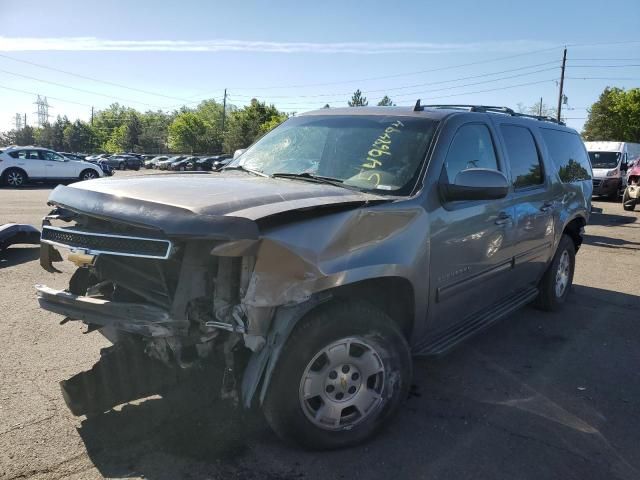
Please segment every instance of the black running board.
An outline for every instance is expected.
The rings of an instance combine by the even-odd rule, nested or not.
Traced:
[[[515,311],[534,300],[538,294],[538,288],[532,287],[527,289],[520,291],[496,304],[469,317],[462,322],[440,333],[426,342],[416,346],[414,350],[414,355],[441,355],[448,352],[457,345],[494,324]]]

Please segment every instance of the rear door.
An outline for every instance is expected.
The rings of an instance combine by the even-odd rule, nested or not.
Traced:
[[[10,152],[10,156],[16,159],[16,165],[24,170],[31,179],[41,179],[46,177],[46,171],[45,162],[41,160],[37,150],[29,149],[23,149],[21,150]]]
[[[551,182],[542,162],[541,149],[531,129],[524,125],[505,122],[499,122],[498,129],[502,138],[513,190],[512,196],[514,212],[515,232],[513,285],[519,288],[535,283],[541,276],[551,255],[554,235],[554,212],[559,206],[560,202],[553,198]]]

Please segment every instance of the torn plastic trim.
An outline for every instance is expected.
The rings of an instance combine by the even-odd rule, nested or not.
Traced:
[[[214,216],[195,213],[185,208],[126,197],[118,197],[104,193],[64,186],[58,186],[51,193],[47,204],[102,220],[162,231],[168,237],[223,240],[228,241],[242,239],[257,239],[259,235],[258,225],[252,220],[233,216]]]
[[[40,241],[40,233],[38,229],[30,225],[14,223],[9,223],[0,226],[0,251],[5,249],[14,244],[32,244],[37,245]]]
[[[259,385],[262,379],[262,385],[259,400],[261,405],[264,400],[270,381],[283,347],[295,326],[307,313],[320,304],[330,300],[334,296],[326,291],[313,296],[306,302],[292,306],[283,306],[277,309],[273,319],[271,330],[267,336],[265,345],[259,350],[253,353],[244,371],[241,388],[242,403],[245,408],[250,408]]]
[[[66,317],[102,327],[108,326],[131,333],[137,334],[147,337],[169,337],[187,334],[188,321],[180,321],[172,318],[167,310],[148,304],[121,302],[116,302],[90,297],[75,295],[66,291],[53,289],[44,285],[36,285],[39,306],[43,309]]]

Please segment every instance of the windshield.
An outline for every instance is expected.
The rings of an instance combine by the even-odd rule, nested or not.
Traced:
[[[317,116],[313,115],[291,118],[263,137],[232,163],[230,167],[239,166],[269,175],[278,174],[308,174],[335,179],[347,185],[380,193],[408,194],[414,186],[437,123],[431,119],[396,116],[368,115],[341,116],[327,115]]]
[[[620,156],[620,152],[589,152],[591,163],[593,168],[605,168],[612,169],[616,167],[618,163]]]

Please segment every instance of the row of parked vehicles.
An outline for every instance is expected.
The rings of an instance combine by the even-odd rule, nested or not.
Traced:
[[[201,157],[193,156],[157,156],[144,162],[144,168],[151,169],[181,171],[216,171],[227,165],[233,159],[233,155],[224,154],[219,155]]]
[[[78,153],[58,152],[45,148],[33,146],[8,146],[0,149],[0,183],[12,187],[19,187],[33,181],[54,181],[58,182],[82,180],[86,180],[113,175],[115,170],[135,170],[155,168],[163,170],[188,171],[196,170],[205,171],[218,171],[233,159],[232,155],[201,156],[163,156],[129,153],[111,155],[107,154],[86,155]]]
[[[585,143],[590,159],[593,170],[593,196],[605,196],[612,200],[617,200],[621,195],[624,209],[631,212],[640,201],[640,144],[627,142],[594,141]]]

